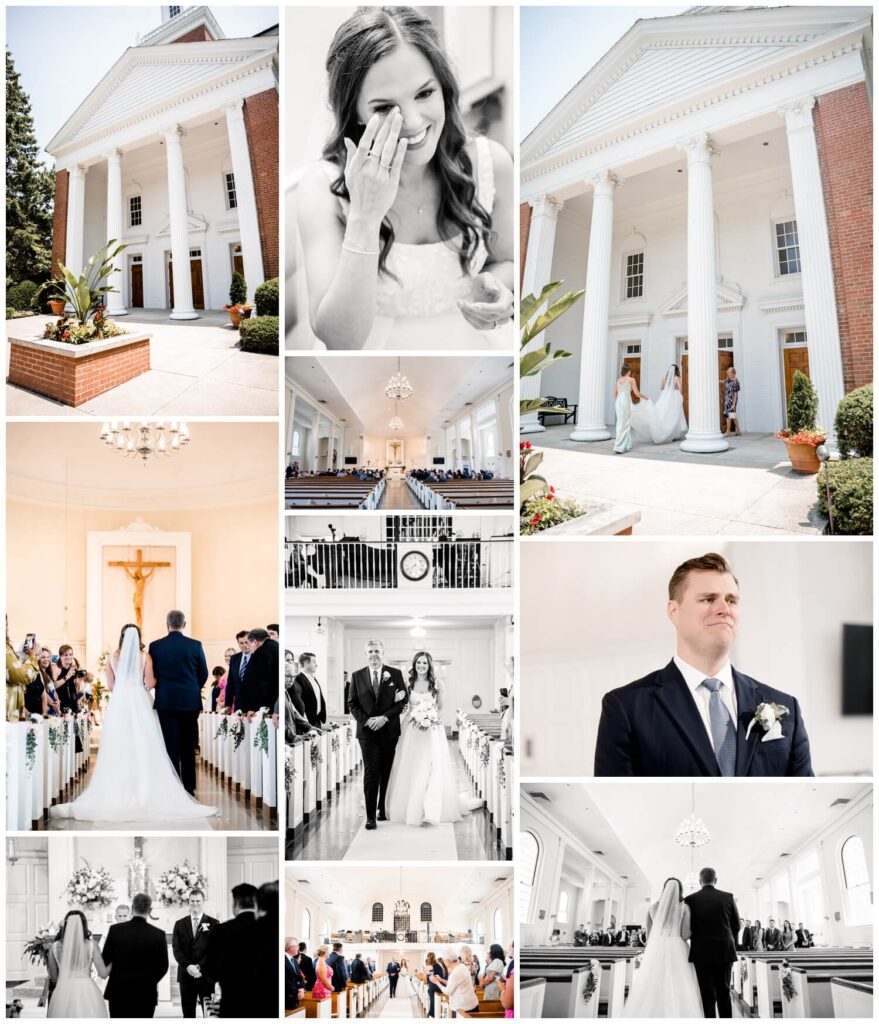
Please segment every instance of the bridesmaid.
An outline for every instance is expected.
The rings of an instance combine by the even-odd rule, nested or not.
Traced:
[[[631,428],[632,400],[633,395],[642,400],[650,400],[645,396],[641,395],[635,381],[631,376],[631,369],[624,363],[614,389],[616,420],[616,436],[613,451],[619,454],[623,454],[631,450],[632,446]]]

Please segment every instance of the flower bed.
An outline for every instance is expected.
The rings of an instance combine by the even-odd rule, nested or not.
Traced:
[[[99,313],[91,320],[81,324],[77,320],[64,316],[55,321],[49,321],[44,330],[43,339],[67,343],[75,345],[119,337],[128,333],[115,322]]]
[[[641,519],[641,513],[634,507],[613,504],[608,502],[592,501],[588,507],[572,500],[556,498],[554,491],[547,495],[538,496],[529,500],[523,507],[520,517],[520,531],[522,536],[552,537],[582,535],[631,535],[633,528]]]

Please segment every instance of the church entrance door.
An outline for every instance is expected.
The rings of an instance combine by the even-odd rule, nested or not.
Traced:
[[[201,250],[192,250],[190,261],[191,286],[193,303],[193,308],[205,310],[204,299],[204,291],[201,254]],[[169,307],[173,309],[174,303],[174,291],[172,265],[172,260],[169,254],[168,265]]]

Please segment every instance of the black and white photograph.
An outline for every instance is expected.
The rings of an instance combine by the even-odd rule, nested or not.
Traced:
[[[277,840],[271,837],[111,836],[22,836],[6,839],[6,948],[7,1016],[66,1019],[235,1017],[242,1018],[276,1018],[278,981],[277,940],[280,910]]]
[[[857,541],[840,546],[787,541],[767,542],[701,538],[620,546],[563,541],[522,544],[521,653],[522,772],[525,776],[782,777],[871,775],[873,739],[872,574],[870,545]],[[546,581],[552,580],[552,599],[547,599]]]
[[[286,346],[288,350],[513,350],[515,340],[514,97],[514,9],[502,6],[348,7],[305,7],[289,9],[285,42],[287,127],[285,151],[286,263]]]
[[[409,1020],[457,1016],[512,1017],[515,998],[515,917],[512,868],[475,866],[417,867],[387,865],[379,867],[287,866],[284,928],[285,1010],[288,1017],[297,1009],[310,1017],[376,1017]]]
[[[522,784],[519,897],[522,954],[520,1015],[533,1018],[611,1017],[638,1018],[792,1017],[805,1018],[872,1017],[873,950],[872,946],[873,790],[868,782],[811,781],[751,783],[549,783],[533,780]]]

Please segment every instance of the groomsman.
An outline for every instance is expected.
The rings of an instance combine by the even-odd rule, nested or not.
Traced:
[[[233,918],[211,928],[208,940],[205,962],[205,973],[219,983],[221,991],[220,1018],[249,1018],[254,1004],[253,979],[257,966],[253,961],[259,957],[256,914],[255,916],[257,888],[249,883],[241,883],[232,888]]]
[[[305,942],[299,942],[298,963],[306,984],[306,990],[311,992],[317,979],[316,971],[313,960],[309,956],[307,952],[307,946]]]
[[[745,951],[751,950],[752,944],[752,934],[751,921],[747,918],[744,923],[740,944],[740,950]]]
[[[239,691],[236,697],[236,708],[244,712],[257,712],[263,707],[273,709],[279,697],[280,672],[279,649],[277,641],[271,639],[267,631],[259,628],[250,630],[247,637],[250,657],[245,671],[241,673]]]
[[[238,699],[242,673],[242,666],[246,666],[250,656],[247,642],[248,630],[241,630],[235,635],[239,650],[230,658],[224,702],[224,712],[229,712],[238,708]]]
[[[764,945],[767,950],[775,950],[780,949],[782,942],[782,936],[780,930],[776,927],[775,918],[769,918],[767,927],[764,936]]]
[[[290,689],[290,697],[298,712],[307,719],[312,728],[321,729],[327,722],[327,710],[324,695],[316,676],[317,668],[317,657],[313,654],[307,652],[300,655],[299,661],[300,671],[296,676]]]
[[[192,890],[189,899],[190,914],[175,922],[172,934],[172,950],[177,966],[177,979],[180,989],[183,1018],[195,1018],[197,1005],[204,1007],[204,999],[212,993],[214,984],[204,971],[209,937],[212,928],[218,925],[220,921],[203,913],[204,895],[200,890]]]
[[[342,952],[343,946],[341,942],[333,943],[332,951],[327,959],[327,963],[332,971],[332,978],[334,991],[339,992],[344,992],[347,987],[349,976],[348,968]]]

